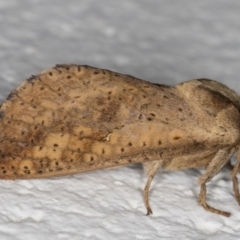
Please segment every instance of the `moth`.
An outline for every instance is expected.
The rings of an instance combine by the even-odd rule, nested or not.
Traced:
[[[240,205],[240,199],[237,176],[240,166],[240,98],[235,92],[219,82],[206,79],[198,79],[185,82],[172,86],[151,83],[140,79],[107,70],[86,66],[62,64],[46,70],[25,80],[21,85],[11,92],[0,107],[0,179],[19,179],[46,178],[95,170],[122,166],[134,163],[142,163],[147,176],[147,180],[144,191],[144,200],[148,215],[152,213],[148,198],[150,185],[159,168],[172,171],[193,168],[206,167],[205,173],[199,178],[200,190],[199,201],[205,210],[229,217],[230,213],[209,206],[206,202],[206,184],[229,162],[232,155],[238,151],[237,162],[232,169],[231,176],[236,200]]]

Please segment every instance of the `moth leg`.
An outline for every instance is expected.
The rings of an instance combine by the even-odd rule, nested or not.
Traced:
[[[234,152],[236,148],[230,148],[232,149],[227,148],[229,149],[223,149],[218,151],[212,160],[207,167],[206,172],[200,177],[199,182],[201,185],[199,196],[199,201],[205,210],[222,215],[228,217],[231,215],[229,212],[222,211],[218,209],[216,209],[210,206],[206,203],[206,183],[212,179],[224,166],[229,160]]]
[[[145,215],[149,215],[153,213],[150,206],[149,201],[149,191],[151,183],[154,177],[158,170],[162,165],[163,161],[161,160],[157,160],[155,161],[147,162],[143,163],[144,171],[146,172],[148,179],[145,186],[144,191],[144,200],[145,206],[147,210],[147,214]]]
[[[240,169],[240,151],[238,151],[237,159],[237,163],[236,164],[233,168],[231,173],[231,177],[233,182],[233,189],[235,196],[235,198],[239,205],[240,205],[240,198],[239,189],[237,176],[236,176]]]
[[[210,211],[210,212],[214,213],[228,217],[231,216],[231,213],[220,210],[212,207],[206,203],[206,184],[201,184],[201,187],[199,195],[199,202],[203,207],[206,211]]]

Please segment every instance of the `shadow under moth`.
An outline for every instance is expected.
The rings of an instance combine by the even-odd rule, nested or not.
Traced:
[[[199,178],[200,189],[199,202],[206,210],[229,217],[230,213],[213,208],[206,203],[206,183],[212,179],[229,161],[234,152],[238,151],[237,162],[232,169],[231,176],[233,183],[233,188],[237,202],[240,203],[237,175],[240,167],[240,154],[238,150],[240,145],[240,98],[235,92],[219,82],[206,79],[191,80],[174,86],[170,86],[152,83],[139,79],[107,70],[87,66],[73,65],[58,65],[31,77],[10,93],[0,107],[0,179],[23,179],[52,177],[100,169],[122,166],[133,163],[142,163],[148,178],[144,190],[144,200],[148,215],[152,213],[148,199],[149,189],[152,181],[159,168],[167,170],[179,170],[193,168],[206,167],[205,173]]]

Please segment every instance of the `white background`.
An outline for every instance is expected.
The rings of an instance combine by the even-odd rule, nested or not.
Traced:
[[[204,0],[200,1],[184,0],[180,1],[148,0],[111,0],[70,0],[66,1],[60,0],[0,0],[0,99],[4,100],[8,93],[26,78],[58,63],[69,63],[86,64],[109,69],[128,74],[150,81],[172,85],[193,78],[212,78],[226,84],[240,93],[239,79],[240,67],[240,1]],[[231,212],[232,216],[227,218],[204,211],[197,201],[199,189],[196,181],[204,169],[187,171],[158,173],[153,182],[150,197],[153,212],[153,216],[147,216],[142,197],[142,192],[146,179],[140,164],[112,170],[103,170],[59,178],[23,181],[0,181],[0,239],[8,240],[87,239],[214,239],[240,239],[240,209],[234,198],[228,169],[225,169],[208,184],[208,202],[214,206]]]

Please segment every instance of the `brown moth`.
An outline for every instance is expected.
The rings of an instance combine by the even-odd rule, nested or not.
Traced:
[[[87,66],[71,65],[57,65],[53,68],[48,69],[26,80],[15,90],[11,92],[0,108],[0,179],[23,179],[52,177],[106,168],[118,167],[133,163],[142,163],[148,178],[144,191],[144,200],[148,215],[152,213],[148,199],[149,188],[153,178],[160,167],[166,170],[178,170],[192,168],[207,167],[205,172],[198,181],[201,187],[199,197],[200,204],[208,211],[230,217],[230,213],[213,208],[206,203],[206,183],[212,179],[229,161],[234,152],[238,151],[240,144],[240,97],[233,91],[223,84],[212,80],[200,79],[184,82],[174,87],[151,83],[129,76],[110,71]],[[240,167],[240,155],[239,153],[231,174],[236,201],[240,204],[240,198],[237,179],[236,175]]]

